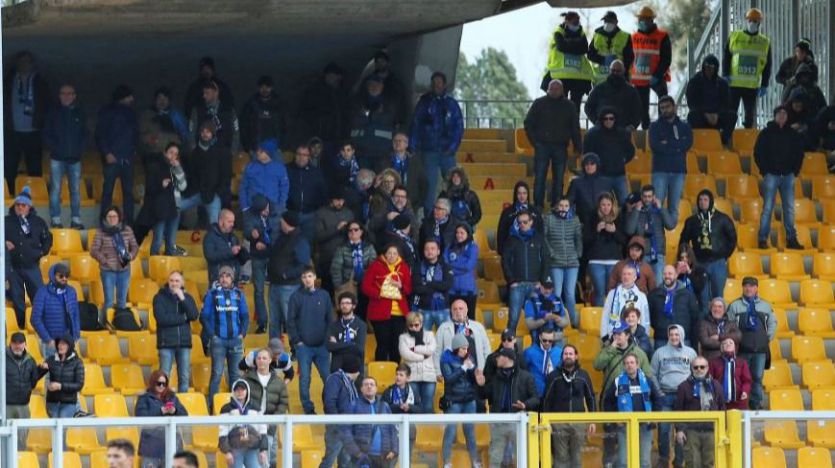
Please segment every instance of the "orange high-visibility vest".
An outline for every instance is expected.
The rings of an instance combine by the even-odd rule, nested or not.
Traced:
[[[649,34],[637,31],[631,35],[631,40],[635,58],[632,64],[630,74],[632,84],[636,86],[649,86],[651,77],[656,73],[660,61],[661,45],[663,41],[669,34],[665,31],[657,27],[654,31]],[[668,70],[665,74],[664,78],[667,82],[672,81]]]

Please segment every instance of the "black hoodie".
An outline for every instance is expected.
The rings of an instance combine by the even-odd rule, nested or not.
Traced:
[[[735,249],[737,241],[737,234],[732,219],[726,214],[714,209],[714,196],[710,190],[705,189],[699,192],[697,199],[703,195],[708,196],[710,200],[709,209],[705,212],[697,208],[697,212],[686,219],[679,241],[679,245],[687,244],[691,246],[698,261],[702,263],[729,258]],[[704,244],[700,241],[702,230],[702,220],[708,223],[710,244]]]
[[[702,63],[700,71],[693,76],[687,85],[686,92],[688,106],[691,112],[700,114],[707,113],[723,113],[732,111],[731,106],[729,85],[727,81],[719,75],[720,70],[719,61],[717,57],[711,54],[705,57]],[[715,68],[713,77],[707,77],[704,70],[706,64],[713,64]]]
[[[624,76],[616,76],[610,74],[605,81],[596,85],[588,96],[584,109],[586,116],[596,124],[601,110],[607,106],[616,109],[616,125],[623,127],[630,126],[636,127],[641,122],[641,111],[642,107],[640,97],[635,87],[628,82]]]
[[[756,140],[754,150],[754,159],[762,175],[770,174],[777,175],[799,174],[804,159],[804,139],[802,135],[790,127],[787,122],[782,128],[775,121],[770,121],[765,129],[761,130]]]
[[[625,165],[635,157],[635,148],[631,140],[631,134],[624,129],[618,122],[618,113],[613,107],[605,106],[599,111],[597,122],[592,128],[588,130],[584,138],[583,148],[586,153],[596,153],[600,160],[598,171],[599,175],[610,177],[625,176]],[[615,114],[615,126],[610,129],[604,126],[601,119],[607,114]],[[618,201],[622,203],[623,199]]]

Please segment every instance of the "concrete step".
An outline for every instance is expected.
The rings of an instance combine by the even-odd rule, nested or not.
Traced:
[[[520,180],[525,180],[532,188],[533,184],[533,177],[525,177],[503,175],[469,175],[471,189],[478,191],[485,190],[512,190],[515,184]]]
[[[456,155],[456,160],[460,163],[522,163],[530,160],[530,158],[524,158],[514,153],[500,152],[473,152],[459,151]]]
[[[468,152],[506,152],[508,148],[508,144],[506,140],[502,139],[463,139],[459,147],[459,151]]]
[[[522,163],[464,163],[459,165],[464,169],[468,176],[481,175],[497,175],[517,177],[521,178],[527,176],[528,166]]]
[[[481,139],[491,139],[495,140],[502,139],[510,139],[513,135],[513,130],[497,129],[475,128],[469,128],[464,130],[464,139],[470,139],[474,140]]]

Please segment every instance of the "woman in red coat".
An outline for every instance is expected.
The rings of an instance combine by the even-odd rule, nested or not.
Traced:
[[[746,361],[737,357],[736,352],[736,343],[733,338],[724,335],[720,339],[721,355],[709,361],[709,372],[712,377],[722,384],[725,396],[727,409],[747,410],[749,406],[749,398],[751,390],[752,377]]]
[[[377,344],[375,355],[375,361],[391,361],[399,363],[398,339],[399,335],[405,332],[405,317],[409,312],[407,296],[412,293],[411,273],[409,267],[402,259],[400,253],[395,245],[391,244],[384,249],[383,254],[370,264],[363,278],[361,287],[362,291],[369,299],[367,317],[372,322]]]

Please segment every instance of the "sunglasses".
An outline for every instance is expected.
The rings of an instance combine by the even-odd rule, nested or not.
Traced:
[[[517,338],[513,337],[508,337],[510,338],[506,338],[501,341],[507,342],[511,342],[515,340]]]
[[[703,370],[707,369],[707,366],[701,365],[694,365],[693,368],[695,370]]]
[[[167,382],[165,381],[158,381],[157,383],[156,381],[156,386],[159,387],[165,387],[167,386]]]
[[[422,327],[422,324],[420,323],[413,323],[408,326],[409,328],[413,328],[417,329]]]
[[[556,341],[552,339],[544,339],[544,338],[540,340],[542,343],[553,343]]]

